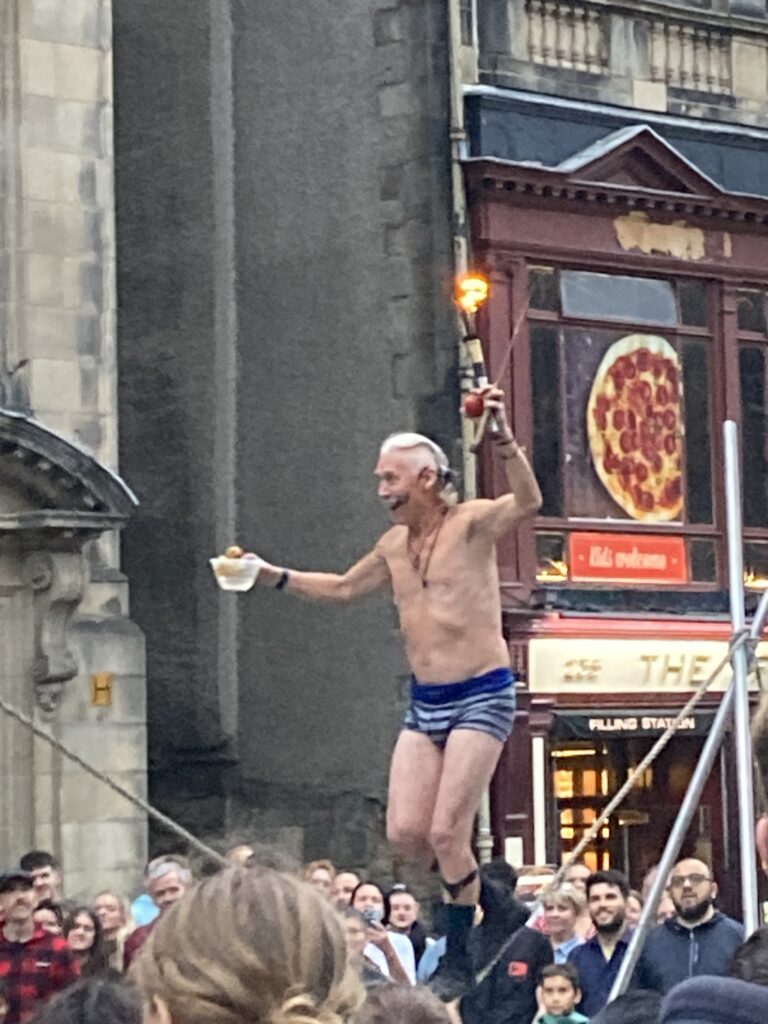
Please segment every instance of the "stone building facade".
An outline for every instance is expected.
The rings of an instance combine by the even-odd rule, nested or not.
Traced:
[[[0,696],[139,796],[146,793],[145,663],[143,637],[129,617],[127,579],[120,573],[118,531],[135,511],[136,497],[117,474],[117,389],[111,12],[109,0],[77,0],[55,5],[37,0],[9,0],[0,7],[1,76],[0,81],[0,193],[2,228],[0,247]],[[9,865],[30,847],[49,849],[63,860],[67,895],[91,896],[99,885],[132,891],[146,855],[146,817],[0,712],[0,864]]]
[[[636,203],[634,194],[617,199],[610,189],[645,190],[638,213],[657,200],[660,223],[649,223],[649,254],[674,261],[674,202],[701,212],[722,200],[744,229],[759,215],[734,194],[765,193],[768,26],[763,0],[616,3],[612,0],[379,0],[372,4],[240,3],[115,0],[117,196],[121,461],[143,504],[124,538],[136,614],[149,642],[151,791],[159,804],[202,833],[251,830],[289,845],[302,857],[329,855],[344,863],[364,865],[378,852],[387,760],[402,708],[407,677],[392,607],[377,600],[353,609],[301,606],[275,593],[229,598],[216,591],[205,560],[235,538],[280,563],[342,569],[368,548],[384,526],[370,477],[378,442],[391,429],[414,427],[430,433],[458,455],[457,331],[450,300],[454,245],[467,228],[451,190],[451,142],[459,143],[466,161],[473,252],[498,285],[485,319],[492,361],[510,341],[509,311],[528,287],[510,277],[509,249],[537,245],[535,223],[525,238],[492,236],[489,210],[563,199],[585,219],[604,202]],[[556,829],[546,822],[546,715],[537,718],[524,686],[522,721],[536,724],[536,790],[505,806],[500,777],[495,836],[514,860],[556,855]],[[541,602],[533,526],[519,551],[508,543],[502,553],[506,622],[514,663],[525,677],[529,625]],[[631,613],[644,615],[655,600],[668,617],[724,608],[713,579],[705,600],[661,589],[662,599],[615,588]],[[530,733],[502,772],[532,771]],[[522,437],[530,444],[531,396],[513,409]],[[531,369],[513,355],[509,390]],[[460,33],[450,62],[449,8]],[[464,101],[451,103],[451,63]],[[577,176],[583,168],[597,177],[585,191]],[[595,596],[578,587],[573,607]]]
[[[217,591],[206,560],[235,538],[279,562],[340,570],[364,554],[387,524],[375,494],[373,471],[381,439],[396,429],[420,428],[451,446],[458,434],[455,330],[451,302],[447,29],[442,2],[238,3],[117,0],[115,34],[121,464],[143,503],[123,539],[136,616],[147,636],[151,791],[157,803],[203,834],[239,830],[278,840],[302,856],[331,855],[341,862],[366,864],[378,850],[389,751],[398,726],[406,673],[392,607],[382,599],[347,608],[301,605],[282,595],[257,591],[238,600]]]
[[[544,496],[541,513],[500,550],[505,625],[512,658],[520,676],[519,715],[495,781],[493,824],[498,849],[517,862],[557,863],[578,844],[613,794],[714,664],[730,634],[725,526],[723,419],[736,421],[741,436],[745,582],[759,589],[768,581],[768,439],[766,432],[768,153],[768,21],[765,2],[604,2],[600,0],[480,0],[474,7],[479,45],[476,74],[464,78],[465,171],[474,258],[491,276],[495,292],[482,320],[491,372],[501,366],[519,439],[529,447]],[[657,858],[679,808],[727,679],[721,678],[585,852],[590,867],[621,867],[636,885]],[[737,787],[732,737],[728,736],[702,796],[683,851],[703,857],[725,881],[720,899],[738,915]],[[659,470],[652,424],[672,424],[665,443],[678,454],[672,477]],[[622,423],[621,390],[625,387],[641,404],[601,456],[601,437]],[[663,351],[670,377],[658,388]],[[613,386],[601,392],[601,380],[612,373]],[[485,489],[492,494],[496,481],[486,472]],[[655,386],[642,376],[647,359]],[[674,411],[653,404],[673,398]]]

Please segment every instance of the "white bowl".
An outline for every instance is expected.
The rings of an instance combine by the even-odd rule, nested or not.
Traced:
[[[261,567],[263,563],[261,559],[255,558],[228,558],[223,555],[209,560],[218,585],[223,590],[241,592],[249,591],[255,584]]]

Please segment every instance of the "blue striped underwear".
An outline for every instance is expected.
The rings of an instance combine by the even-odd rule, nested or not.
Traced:
[[[445,747],[449,734],[455,729],[468,729],[487,733],[505,743],[512,730],[515,708],[515,679],[509,668],[499,668],[481,676],[460,682],[444,684],[419,684],[412,676],[411,689],[411,703],[404,719],[404,728],[425,734],[441,749]]]

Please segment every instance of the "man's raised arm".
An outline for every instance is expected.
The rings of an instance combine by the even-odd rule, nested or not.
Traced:
[[[387,584],[390,578],[387,564],[377,546],[343,574],[291,570],[263,563],[257,580],[257,584],[286,590],[308,599],[345,602],[364,595]]]
[[[499,388],[489,387],[483,394],[485,405],[492,410],[496,418],[498,430],[493,439],[498,456],[502,459],[510,493],[504,494],[492,500],[479,500],[473,503],[476,507],[475,516],[478,527],[489,532],[495,540],[508,532],[522,519],[537,512],[541,506],[542,498],[536,478],[525,454],[516,442],[506,417],[503,392]]]

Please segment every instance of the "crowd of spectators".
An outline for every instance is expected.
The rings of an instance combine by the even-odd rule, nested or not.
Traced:
[[[643,907],[643,898],[617,870],[591,872],[585,864],[572,864],[562,876],[540,872],[519,899],[516,872],[502,860],[483,865],[480,908],[469,939],[476,984],[458,1003],[445,1006],[428,989],[446,949],[439,904],[423,912],[416,893],[403,884],[386,887],[350,869],[337,870],[329,860],[317,860],[296,871],[241,842],[226,853],[226,867],[208,865],[198,872],[181,853],[154,858],[145,868],[144,891],[133,900],[104,889],[84,903],[63,896],[61,867],[49,853],[33,850],[0,877],[0,1024],[260,1024],[589,1024],[764,1024],[768,1019],[768,927],[745,939],[741,925],[716,909],[717,885],[707,864],[686,858],[672,870],[661,915],[648,935],[626,994],[611,1002],[609,997]]]

